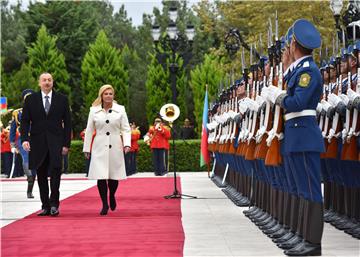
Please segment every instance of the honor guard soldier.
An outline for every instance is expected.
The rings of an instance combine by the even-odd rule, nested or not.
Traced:
[[[274,99],[285,111],[285,124],[283,144],[284,158],[284,162],[292,163],[291,167],[291,172],[295,181],[300,199],[299,217],[302,217],[298,224],[302,225],[301,234],[296,236],[296,240],[285,248],[285,254],[291,256],[321,255],[321,241],[323,229],[323,208],[321,188],[320,167],[320,153],[324,151],[324,142],[316,118],[316,108],[322,93],[322,80],[320,72],[314,61],[312,54],[313,50],[320,47],[321,43],[321,39],[320,34],[312,23],[304,19],[299,19],[293,25],[293,34],[290,46],[290,53],[294,58],[293,69],[288,80],[286,92],[274,86],[269,87],[267,95],[267,100]]]
[[[29,167],[29,153],[24,150],[21,143],[20,138],[19,136],[17,139],[16,134],[19,130],[22,113],[22,108],[21,108],[14,111],[13,112],[13,119],[11,123],[10,132],[10,140],[12,151],[15,155],[16,149],[17,149],[21,155],[22,159],[22,163],[23,169],[27,177],[28,184],[27,191],[27,198],[34,198],[34,197],[32,193],[35,179],[36,175],[36,171],[34,170],[30,170]],[[25,98],[29,95],[33,93],[34,91],[30,89],[27,89],[22,92],[22,98],[25,102]]]

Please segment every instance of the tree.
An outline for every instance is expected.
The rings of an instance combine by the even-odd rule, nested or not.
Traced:
[[[191,73],[191,79],[190,84],[193,91],[194,101],[194,113],[196,124],[196,132],[201,136],[201,131],[203,108],[203,104],[206,89],[206,85],[208,85],[208,93],[210,101],[215,100],[218,86],[224,75],[220,66],[220,62],[219,58],[211,55],[205,55],[205,59],[203,64],[198,65]]]
[[[108,84],[112,85],[115,90],[115,99],[118,103],[127,107],[128,105],[128,72],[126,71],[122,60],[120,51],[110,45],[109,41],[104,31],[101,29],[94,43],[90,45],[88,52],[86,54],[82,63],[82,79],[81,84],[84,94],[84,102],[83,106],[87,111],[98,95],[99,88],[103,85]]]
[[[28,64],[23,63],[20,70],[16,72],[12,75],[2,81],[2,95],[7,97],[9,109],[10,108],[14,109],[22,107],[22,98],[21,94],[23,90],[28,89],[32,89],[36,92],[39,88],[37,80],[33,77],[32,70]]]
[[[151,64],[148,67],[146,84],[147,98],[146,104],[147,116],[149,124],[152,124],[155,118],[163,105],[168,103],[172,103],[172,94],[173,94],[170,81],[169,60],[170,59],[166,59],[166,63],[160,65],[155,55],[151,54],[152,60]],[[178,67],[176,85],[177,96],[176,100],[176,104],[179,106],[180,112],[179,120],[183,120],[188,114],[187,110],[186,101],[186,87],[187,83],[183,66],[183,60],[180,58],[176,58]]]
[[[139,106],[145,106],[146,102],[146,91],[145,87],[146,75],[146,67],[143,62],[138,55],[136,50],[131,50],[126,44],[121,53],[122,60],[124,64],[125,68],[128,73],[129,77],[129,81],[128,100],[129,98],[127,113],[130,121],[134,121],[137,125],[143,128],[147,128],[147,121],[146,117],[143,112],[139,111]],[[144,74],[140,77],[139,74]]]
[[[146,108],[146,113],[147,119],[149,124],[153,124],[154,119],[156,118],[160,110],[161,106],[169,102],[172,96],[171,90],[169,84],[169,73],[168,69],[163,69],[162,65],[159,64],[155,56],[156,55],[151,55],[152,60],[147,70],[146,91],[147,95]]]
[[[21,6],[19,3],[15,6],[8,6],[8,1],[1,1],[1,56],[4,57],[3,65],[3,69],[5,73],[9,74],[16,70],[20,69],[22,63],[27,59],[26,50],[26,43],[25,39],[27,36],[27,31],[26,27],[22,18]]]
[[[136,41],[136,31],[132,26],[132,20],[127,17],[127,13],[125,9],[124,5],[122,5],[117,13],[114,14],[113,19],[113,20],[109,29],[109,39],[112,45],[119,49],[122,49],[125,45],[129,46],[133,46],[135,41]]]
[[[29,64],[32,73],[32,77],[36,80],[38,79],[41,73],[46,72],[51,73],[54,80],[54,88],[64,94],[69,96],[71,102],[71,90],[68,84],[69,75],[66,69],[65,60],[64,55],[57,50],[56,45],[56,37],[52,37],[48,34],[45,26],[43,25],[39,30],[37,34],[37,39],[35,43],[31,44],[31,47],[28,48]]]

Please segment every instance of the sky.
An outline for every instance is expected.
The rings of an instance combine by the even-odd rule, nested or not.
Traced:
[[[134,1],[128,0],[110,0],[110,1],[114,7],[114,11],[116,11],[120,8],[122,4],[124,4],[128,17],[131,17],[134,26],[138,26],[142,24],[142,21],[143,13],[151,14],[154,7],[158,7],[161,11],[162,7],[161,0],[132,0]],[[22,0],[22,4],[24,9],[26,9],[30,1],[31,0]],[[191,0],[187,2],[189,2],[189,6],[200,1],[201,0]],[[17,3],[17,0],[11,0],[9,1],[12,5],[13,4]],[[46,2],[43,0],[39,0],[39,2]],[[33,2],[37,2],[38,1],[32,0]]]

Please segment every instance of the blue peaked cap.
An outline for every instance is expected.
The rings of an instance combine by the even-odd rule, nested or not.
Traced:
[[[283,35],[280,39],[281,46],[281,50],[283,50],[286,46],[286,41],[284,36]]]
[[[335,68],[336,66],[336,61],[335,57],[332,56],[332,58],[331,56],[328,64],[330,67],[331,68]]]
[[[35,92],[31,89],[26,89],[22,91],[22,99],[25,99],[23,98],[29,94],[31,94]]]
[[[360,50],[360,40],[359,40],[355,42],[354,49]]]
[[[269,60],[268,56],[260,56],[260,60],[264,60],[264,64],[267,64]]]
[[[285,36],[285,42],[287,46],[289,46],[291,42],[293,34],[293,26],[291,26],[288,30]]]
[[[320,67],[320,70],[326,69],[327,65],[328,65],[326,61],[327,60],[322,60]]]
[[[341,48],[340,52],[341,56],[341,61],[346,61],[347,59],[347,57],[348,53],[346,48]]]
[[[321,37],[319,32],[313,24],[309,21],[305,19],[298,19],[293,25],[293,34],[295,38],[296,41],[302,46],[307,49],[311,49],[312,50],[320,47],[321,43]]]

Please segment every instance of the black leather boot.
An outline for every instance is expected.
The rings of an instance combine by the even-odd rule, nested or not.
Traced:
[[[102,208],[100,212],[100,215],[107,215],[109,207],[107,197],[107,192],[108,190],[106,180],[98,180],[97,183],[97,185],[100,196],[102,203]]]
[[[115,194],[118,187],[118,180],[113,180],[109,179],[108,181],[109,193],[110,208],[113,212],[115,210],[117,205],[116,203]]]

